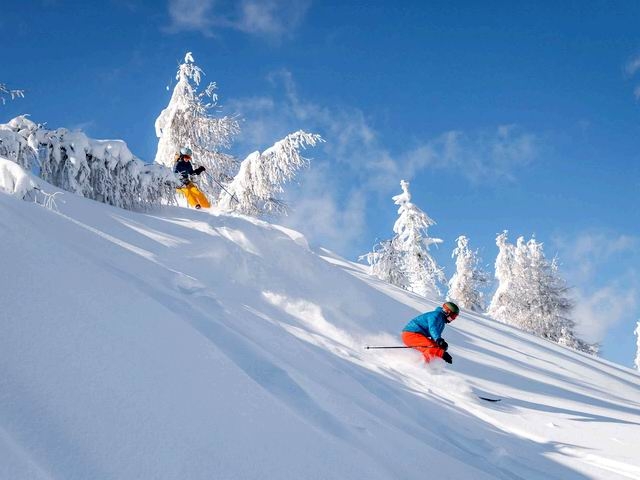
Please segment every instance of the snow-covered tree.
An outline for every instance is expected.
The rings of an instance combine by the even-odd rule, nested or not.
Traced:
[[[220,193],[222,183],[229,181],[238,166],[237,160],[232,156],[221,151],[230,147],[234,137],[239,131],[239,124],[236,118],[227,116],[219,117],[214,114],[220,109],[217,101],[216,84],[212,82],[200,92],[199,88],[204,72],[196,65],[192,54],[188,51],[183,63],[179,65],[176,76],[177,81],[168,105],[160,114],[155,123],[156,134],[159,139],[155,162],[170,167],[174,164],[176,154],[182,146],[189,146],[193,152],[193,162],[206,168],[208,174],[200,176],[199,183],[202,190],[214,198]]]
[[[469,249],[469,242],[467,237],[463,235],[457,238],[457,247],[453,250],[452,257],[456,259],[456,271],[448,283],[449,289],[447,295],[447,299],[456,302],[460,307],[477,312],[481,312],[485,310],[484,294],[482,290],[486,287],[489,281],[487,273],[480,268],[477,252]]]
[[[409,182],[401,180],[402,193],[392,198],[395,204],[399,206],[398,211],[399,216],[394,225],[393,230],[395,234],[392,240],[383,242],[375,246],[372,252],[359,258],[367,260],[371,267],[371,274],[395,285],[423,296],[441,296],[440,286],[446,282],[443,270],[429,253],[429,246],[443,242],[441,239],[429,237],[428,228],[436,223],[428,215],[411,202],[411,195],[409,189]]]
[[[198,177],[198,185],[203,192],[223,209],[256,216],[284,213],[287,208],[282,198],[284,184],[293,179],[297,170],[309,164],[307,160],[299,152],[309,146],[313,146],[322,140],[319,135],[298,131],[289,135],[261,153],[257,151],[251,154],[242,162],[222,151],[229,148],[240,130],[237,118],[227,116],[221,117],[216,115],[219,109],[215,83],[210,83],[204,90],[199,90],[204,71],[195,64],[192,53],[188,52],[176,75],[177,82],[168,105],[161,113],[155,122],[156,132],[159,139],[155,162],[173,168],[177,153],[182,146],[190,147],[193,152],[193,163],[207,168],[205,174]]]
[[[8,87],[5,83],[0,82],[0,103],[2,104],[6,103],[6,99],[9,98],[13,99],[16,98],[24,98],[24,91],[22,90],[12,89]]]
[[[507,233],[503,232],[497,238],[496,242],[499,248],[495,275],[499,282],[498,288],[489,307],[488,314],[499,321],[513,325],[535,335],[578,350],[593,354],[597,353],[598,346],[586,343],[575,336],[575,323],[570,317],[573,306],[568,294],[569,289],[559,273],[557,259],[550,261],[545,257],[542,244],[533,238],[526,242],[522,236],[518,238],[515,247],[507,242]]]
[[[115,140],[94,140],[87,137],[84,133],[65,129],[49,130],[22,116],[11,120],[8,124],[0,125],[0,154],[37,174],[43,179],[62,189],[99,201],[123,208],[138,208],[173,200],[176,182],[172,171],[159,165],[146,165],[131,153],[124,142]]]
[[[285,213],[287,208],[281,197],[283,190],[282,185],[291,180],[299,169],[308,165],[308,160],[299,153],[308,146],[314,146],[319,142],[323,141],[319,135],[307,133],[303,131],[298,131],[289,135],[261,153],[257,151],[251,154],[241,163],[239,172],[220,194],[219,204],[221,208],[254,216],[269,215]]]
[[[411,202],[411,195],[409,189],[409,182],[401,180],[402,193],[393,197],[394,203],[399,206],[398,211],[399,216],[394,225],[393,231],[397,234],[394,240],[402,254],[403,269],[407,276],[409,284],[408,290],[423,296],[432,295],[441,296],[440,286],[447,282],[442,269],[429,253],[430,246],[435,244],[442,243],[442,239],[429,237],[428,228],[436,223],[424,212]]]
[[[21,166],[14,162],[3,158],[0,154],[0,191],[13,195],[19,198],[24,199],[36,189],[38,188],[37,185],[30,176]]]
[[[0,124],[0,156],[8,159],[18,164],[27,170],[31,170],[38,165],[37,152],[37,146],[30,144],[29,140],[40,127],[26,118],[26,116],[20,116],[13,119],[8,124]]]
[[[371,267],[370,274],[378,278],[391,284],[407,290],[409,289],[409,280],[403,268],[402,260],[403,258],[403,252],[397,249],[393,240],[383,240],[375,245],[372,252],[359,257],[360,260],[366,260]]]
[[[576,348],[573,332],[575,325],[569,316],[573,308],[573,304],[568,295],[568,289],[565,280],[560,276],[556,257],[551,262],[546,259],[543,249],[543,244],[532,238],[525,244],[522,236],[518,241],[517,251],[523,251],[522,257],[527,260],[521,273],[525,282],[523,292],[526,296],[526,307],[521,316],[521,328],[561,344]]]
[[[507,242],[508,232],[505,230],[496,237],[496,244],[499,250],[495,263],[495,277],[498,283],[497,288],[488,307],[487,314],[493,318],[507,324],[512,324],[511,308],[516,302],[515,282],[514,265],[515,249],[513,245]]]
[[[637,323],[637,326],[635,332],[637,339],[637,351],[635,361],[635,368],[640,371],[640,319]]]

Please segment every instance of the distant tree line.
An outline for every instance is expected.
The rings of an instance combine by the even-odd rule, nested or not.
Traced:
[[[403,180],[401,184],[402,193],[393,197],[394,203],[399,206],[397,219],[393,227],[394,237],[376,244],[371,252],[360,257],[369,263],[371,275],[416,294],[434,298],[442,298],[442,291],[448,291],[443,298],[456,302],[460,307],[479,313],[483,312],[497,320],[559,344],[592,354],[597,354],[599,346],[587,343],[577,337],[575,331],[575,323],[570,316],[573,306],[569,296],[569,289],[559,272],[557,259],[547,260],[543,250],[543,244],[532,238],[526,242],[523,236],[518,238],[515,245],[508,242],[506,230],[497,236],[496,241],[499,250],[495,263],[495,277],[498,284],[488,307],[483,294],[490,284],[490,278],[481,266],[477,251],[471,250],[467,236],[458,236],[452,255],[456,264],[456,271],[447,283],[443,268],[439,267],[429,251],[432,245],[442,243],[441,239],[429,237],[428,228],[436,224],[430,217],[411,202],[409,183]]]

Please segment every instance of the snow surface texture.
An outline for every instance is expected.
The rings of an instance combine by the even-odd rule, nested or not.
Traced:
[[[421,479],[640,479],[640,376],[635,371],[552,344],[467,311],[444,331],[455,363],[423,365],[417,352],[409,350],[364,350],[365,345],[399,345],[399,332],[409,318],[438,304],[368,277],[364,268],[326,251],[313,252],[299,233],[243,217],[170,207],[140,215],[66,193],[57,212],[0,192],[0,323],[0,478],[5,479]],[[476,395],[502,397],[499,403],[482,402]]]

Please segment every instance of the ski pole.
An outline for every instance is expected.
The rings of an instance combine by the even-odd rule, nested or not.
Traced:
[[[424,348],[439,348],[441,347],[430,345],[416,345],[414,346],[366,346],[363,348],[368,349],[398,349],[417,348],[415,347]]]
[[[223,185],[213,178],[213,176],[207,173],[207,177],[217,184],[223,190],[228,194],[238,203],[240,203],[239,201],[234,194],[230,193]]]

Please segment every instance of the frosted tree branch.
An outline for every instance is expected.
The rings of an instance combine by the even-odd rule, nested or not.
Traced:
[[[5,83],[0,83],[0,103],[5,104],[6,102],[6,97],[10,97],[11,99],[20,98],[24,98],[24,90],[14,89],[10,89]]]

